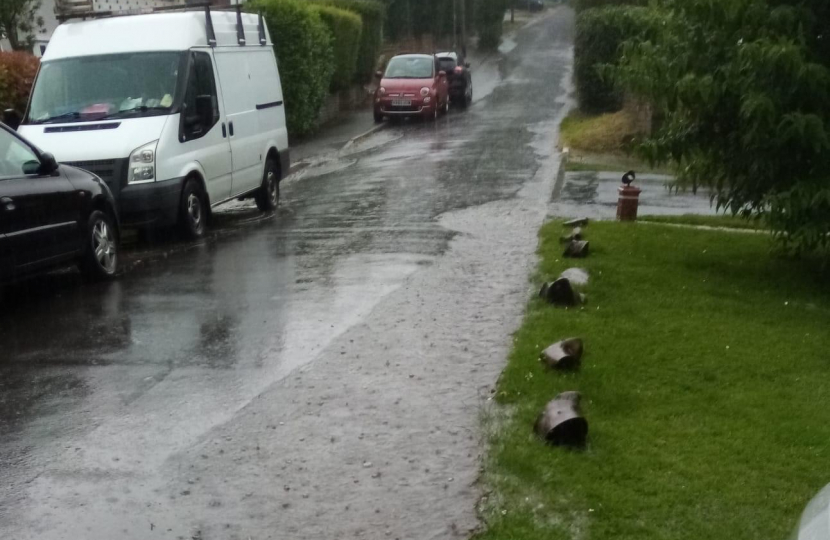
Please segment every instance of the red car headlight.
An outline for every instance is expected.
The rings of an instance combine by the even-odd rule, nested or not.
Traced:
[[[430,89],[427,87],[423,87],[420,91],[420,95],[423,97],[425,97],[429,95],[430,93]]]

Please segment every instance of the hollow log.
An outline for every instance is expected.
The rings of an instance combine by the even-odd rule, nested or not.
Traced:
[[[561,306],[573,306],[577,305],[583,301],[584,297],[577,293],[567,278],[560,278],[555,281],[543,284],[542,288],[540,291],[540,296],[550,303]]]
[[[570,242],[582,240],[582,230],[580,227],[576,227],[568,234],[560,237],[560,243],[570,243]]]
[[[565,250],[563,256],[567,257],[576,258],[583,258],[588,256],[589,252],[589,242],[585,241],[572,241],[567,245]]]
[[[590,219],[586,218],[578,218],[563,223],[563,226],[568,227],[583,227],[587,225]]]
[[[569,338],[553,344],[546,348],[540,355],[540,359],[549,367],[562,370],[571,370],[579,367],[583,351],[583,341],[579,338]]]
[[[534,428],[537,434],[551,444],[561,446],[584,447],[587,438],[588,428],[587,420],[582,416],[580,405],[581,393],[573,391],[561,393],[548,403],[537,419]]]
[[[564,278],[568,279],[573,287],[578,288],[586,286],[589,281],[589,274],[587,270],[580,268],[568,268],[559,275],[559,278]]]

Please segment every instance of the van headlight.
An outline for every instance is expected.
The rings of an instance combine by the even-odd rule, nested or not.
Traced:
[[[155,154],[158,140],[146,144],[134,150],[129,157],[129,162],[128,183],[133,183],[150,182],[155,180]]]

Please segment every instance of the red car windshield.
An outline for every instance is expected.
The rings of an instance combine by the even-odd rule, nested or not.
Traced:
[[[433,78],[434,63],[432,58],[428,57],[395,57],[389,63],[385,73],[384,78],[399,79],[418,79]]]

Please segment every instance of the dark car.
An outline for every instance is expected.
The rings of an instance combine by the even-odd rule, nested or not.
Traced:
[[[544,10],[545,6],[542,0],[530,0],[528,6],[529,11],[532,12],[539,12],[543,10]]]
[[[468,106],[472,103],[473,89],[470,67],[470,64],[465,61],[462,55],[455,52],[441,52],[436,55],[441,70],[447,73],[448,77],[449,92],[452,103],[464,107]]]
[[[0,122],[0,282],[8,282],[27,275],[76,262],[86,277],[97,281],[114,276],[117,270],[119,229],[113,196],[103,181],[89,172],[65,165],[59,165],[51,154],[42,152],[5,125]]]

